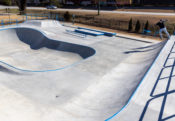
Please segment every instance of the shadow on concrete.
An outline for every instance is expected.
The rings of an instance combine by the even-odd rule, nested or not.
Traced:
[[[144,108],[139,120],[139,121],[143,121],[144,119],[145,114],[149,107],[151,102],[162,97],[163,97],[163,99],[160,110],[159,114],[158,119],[157,121],[165,121],[171,119],[175,117],[175,114],[168,116],[164,118],[163,117],[164,112],[167,99],[167,96],[171,94],[175,94],[175,90],[170,90],[170,86],[172,81],[172,77],[174,77],[175,75],[173,75],[173,73],[175,65],[175,59],[172,65],[170,66],[166,66],[166,64],[168,60],[169,59],[170,59],[169,57],[172,52],[172,50],[175,45],[175,43],[172,48],[170,53],[166,59],[165,64],[164,62],[164,66],[160,72],[160,73],[156,81],[150,94],[150,95],[152,98],[147,101]],[[154,93],[156,89],[159,82],[160,81],[163,79],[167,79],[168,80],[167,83],[166,87],[165,92],[154,95]],[[161,78],[162,73],[164,69],[166,69],[167,68],[171,68],[171,72],[170,72],[169,76]]]
[[[134,48],[130,51],[126,51],[123,53],[128,54],[133,53],[144,52],[151,51],[156,49],[160,47],[160,45],[161,47],[163,42],[163,44],[167,42],[166,41],[165,41],[152,45],[138,48]]]
[[[168,41],[161,41],[163,42],[159,42],[159,43],[147,46],[135,48],[132,49],[135,50],[140,49],[138,50],[144,49],[151,48],[149,47],[157,48],[158,45],[159,47],[162,43],[166,43]]]
[[[150,42],[142,40],[130,38],[129,37],[119,36],[117,34],[117,37],[127,39],[140,42],[149,43],[153,43],[151,42]]]
[[[4,67],[1,65],[0,66],[0,72],[3,72],[16,75],[20,75],[20,73],[16,72]]]
[[[69,52],[76,53],[80,55],[83,59],[85,59],[95,54],[95,50],[93,48],[81,45],[69,43],[57,40],[52,40],[43,35],[40,31],[34,29],[28,28],[15,28],[16,32],[19,39],[20,40],[25,43],[31,46],[29,48],[37,50],[44,47],[55,50]]]

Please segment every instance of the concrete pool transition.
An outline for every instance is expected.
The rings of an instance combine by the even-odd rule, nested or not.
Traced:
[[[77,27],[63,26],[58,21],[46,20],[35,20],[28,21],[17,26],[4,27],[0,31],[0,117],[0,121],[102,121],[106,120],[119,121],[152,121],[169,120],[174,121],[175,113],[175,98],[174,91],[175,87],[174,68],[175,51],[174,42],[175,38],[173,35],[170,40],[161,42],[141,40],[117,36],[105,36],[104,32],[95,32],[99,34],[94,36],[91,30],[84,30],[87,33],[77,32]],[[89,31],[91,34],[87,35]]]

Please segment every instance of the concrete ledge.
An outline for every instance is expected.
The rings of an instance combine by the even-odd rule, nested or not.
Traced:
[[[102,33],[106,36],[108,36],[113,37],[111,36],[116,36],[116,33],[107,32],[93,29],[86,28],[80,27],[78,27],[78,29],[82,29],[91,31],[94,32],[92,31]]]

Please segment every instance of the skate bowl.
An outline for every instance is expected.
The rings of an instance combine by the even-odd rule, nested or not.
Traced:
[[[24,63],[31,60],[34,58],[36,58],[33,60],[33,64],[38,61],[38,63],[43,62],[43,65],[46,65],[46,67],[35,68],[32,64],[32,62],[28,62],[29,66],[30,67],[34,67],[32,68],[26,69],[28,68],[23,68],[20,70],[28,70],[33,69],[36,71],[52,70],[59,69],[58,64],[60,68],[64,68],[64,66],[68,66],[78,62],[89,57],[90,57],[95,54],[95,50],[92,48],[86,46],[69,43],[57,40],[52,40],[48,38],[41,32],[35,29],[27,28],[10,28],[12,29],[2,30],[0,32],[0,40],[3,45],[1,43],[1,48],[5,48],[4,45],[8,47],[9,48],[3,49],[7,52],[11,53],[9,56],[13,54],[11,52],[15,52],[17,56],[16,57],[6,58],[2,59],[3,55],[1,55],[1,61],[2,61],[7,64],[20,69],[21,68],[16,65],[19,63]],[[57,66],[56,63],[52,65],[50,62],[46,61],[46,58],[42,58],[47,56],[50,58],[54,59],[54,62],[58,61]],[[54,56],[60,55],[55,53],[62,53],[60,52],[65,53],[60,57],[57,57],[51,56],[53,53],[57,55]],[[62,61],[64,61],[63,66],[59,61],[60,59],[60,62],[62,57]],[[38,58],[36,57],[41,51],[42,56],[38,56]],[[18,58],[21,54],[23,60]],[[64,57],[64,54],[67,55],[68,58]],[[29,56],[32,58],[28,57],[28,59],[27,60],[27,56]],[[36,54],[32,55],[32,52]],[[17,61],[20,60],[20,62],[14,62]],[[22,55],[27,55],[23,57]],[[53,52],[55,51],[59,51],[57,52]],[[28,49],[27,50],[27,51],[24,50]],[[50,52],[50,53],[47,52],[51,51]],[[46,53],[43,52],[45,51]]]
[[[39,30],[29,28],[22,27],[18,28],[13,28],[0,31],[0,50],[1,48],[0,59],[1,64],[0,67],[0,98],[0,104],[2,104],[0,111],[0,119],[4,121],[9,121],[11,118],[14,121],[41,121],[45,120],[60,121],[106,121],[114,119],[121,111],[125,111],[125,108],[130,102],[137,89],[148,72],[153,65],[156,65],[155,61],[162,53],[162,49],[166,46],[166,41],[155,43],[157,44],[148,43],[136,40],[121,38],[117,37],[113,38],[100,36],[101,37],[90,37],[90,39],[85,39],[80,41],[80,38],[74,38],[74,41],[65,42],[64,40],[59,40],[59,35],[54,38],[58,39],[51,39]],[[86,44],[82,45],[71,43],[76,41],[76,43],[83,41]],[[64,65],[62,70],[56,66],[65,64]],[[69,68],[65,65],[75,65]],[[129,115],[134,115],[134,111]],[[31,70],[40,70],[38,71],[29,71]],[[66,34],[65,38],[70,35]],[[53,27],[51,31],[55,31]],[[55,70],[53,71],[46,71],[48,70]]]

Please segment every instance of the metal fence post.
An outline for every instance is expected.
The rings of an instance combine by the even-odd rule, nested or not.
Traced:
[[[51,13],[48,14],[48,19],[51,19]]]
[[[23,19],[23,23],[24,21],[24,17],[26,16],[22,15]]]
[[[16,18],[16,25],[18,25],[18,20]]]
[[[28,20],[27,15],[26,13],[26,22]]]
[[[32,14],[30,14],[30,20],[32,20]]]
[[[58,15],[57,13],[56,16],[56,20],[59,20]]]
[[[2,19],[1,21],[1,25],[3,28],[4,24],[4,21]]]
[[[75,21],[74,18],[75,20],[75,14],[73,14],[72,17],[73,18],[72,22],[74,25]]]

